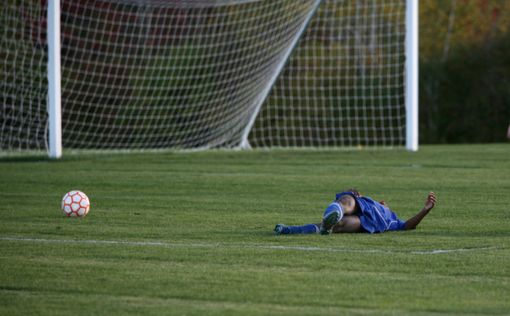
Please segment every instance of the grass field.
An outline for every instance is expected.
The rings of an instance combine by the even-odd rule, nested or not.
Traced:
[[[115,154],[66,155],[61,161],[49,161],[42,157],[0,157],[0,315],[120,315],[133,314],[156,315],[376,315],[481,314],[510,315],[510,144],[461,146],[422,146],[418,154],[401,151],[282,151]],[[377,234],[274,236],[271,231],[276,223],[297,224],[317,222],[336,191],[355,186],[365,195],[384,200],[405,220],[421,208],[428,192],[433,189],[438,195],[439,204],[415,231]],[[92,207],[86,219],[64,219],[59,209],[61,197],[70,189],[80,189],[90,196]]]

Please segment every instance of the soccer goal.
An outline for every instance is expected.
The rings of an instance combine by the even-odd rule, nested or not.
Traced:
[[[417,1],[405,1],[303,0],[51,0],[46,1],[6,0],[0,10],[1,43],[0,48],[0,147],[1,151],[48,150],[51,157],[59,158],[63,149],[206,149],[210,148],[400,146],[417,150]]]
[[[397,147],[405,145],[408,150],[415,151],[418,147],[417,119],[418,73],[417,49],[418,37],[418,1],[383,0],[367,1],[331,1],[324,1],[306,30],[262,108],[250,136],[250,140],[253,146],[284,147]]]

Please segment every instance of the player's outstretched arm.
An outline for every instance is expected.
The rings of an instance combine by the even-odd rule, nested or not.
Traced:
[[[428,195],[427,199],[426,199],[424,207],[413,217],[408,220],[405,224],[405,229],[407,230],[411,230],[416,228],[417,226],[436,204],[437,200],[436,196],[434,192],[430,192]]]

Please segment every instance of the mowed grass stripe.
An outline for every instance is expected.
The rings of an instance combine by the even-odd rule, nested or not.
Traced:
[[[43,258],[20,258],[16,255],[11,256],[12,260],[24,260],[23,272],[29,276],[37,276],[37,281],[20,279],[16,289],[36,291],[49,294],[55,292],[73,293],[77,298],[83,293],[87,296],[93,286],[100,283],[101,287],[95,287],[92,293],[123,296],[128,295],[152,298],[163,297],[177,297],[194,300],[239,302],[256,308],[257,304],[279,304],[291,307],[300,306],[336,307],[359,305],[355,297],[364,295],[366,302],[362,306],[367,309],[398,310],[404,309],[413,310],[416,303],[423,310],[445,311],[445,304],[449,304],[446,310],[467,313],[481,310],[480,305],[485,303],[484,312],[493,313],[504,308],[504,292],[498,291],[502,283],[508,283],[508,279],[472,274],[467,271],[458,271],[457,275],[450,275],[444,271],[417,271],[413,273],[398,270],[382,271],[375,266],[367,267],[356,267],[347,259],[345,269],[305,264],[311,257],[306,257],[304,261],[296,264],[278,262],[260,264],[251,260],[227,262],[203,260],[187,260],[200,252],[196,250],[189,253],[182,249],[178,251],[168,250],[159,256],[129,251],[122,253],[105,252],[103,256],[89,255],[82,246],[65,249],[45,249],[47,256]],[[383,265],[392,262],[386,255],[375,254],[356,258],[361,262],[363,257]],[[339,283],[317,280],[317,271],[327,272],[330,279]],[[448,297],[443,297],[445,288],[463,288],[463,293],[453,293]],[[390,287],[392,292],[372,292],[365,290],[371,287]],[[288,287],[297,280],[306,285],[306,291],[301,287]],[[13,265],[11,277],[16,279],[18,265]],[[310,298],[310,292],[320,291],[321,295]],[[405,260],[405,256],[397,256],[393,262]],[[466,260],[466,256],[457,256],[456,261]],[[484,296],[472,301],[473,294]],[[380,306],[381,294],[387,300]],[[90,308],[95,308],[96,301],[90,301]],[[235,251],[232,255],[242,255],[243,251]],[[227,252],[222,252],[217,256],[224,258]],[[46,269],[49,273],[41,275]],[[205,256],[213,253],[201,253]],[[439,308],[432,303],[439,304]]]
[[[79,308],[83,310],[91,311],[96,314],[124,313],[128,314],[134,311],[143,310],[145,315],[161,315],[162,311],[167,315],[277,315],[336,315],[386,315],[405,314],[406,310],[396,309],[390,312],[385,312],[375,308],[363,308],[349,305],[340,307],[334,306],[315,306],[295,304],[291,306],[284,304],[278,304],[242,302],[236,302],[225,300],[200,300],[172,297],[153,297],[103,294],[99,295],[95,294],[83,293],[79,296],[59,291],[52,292],[44,295],[37,291],[25,290],[8,290],[0,289],[0,292],[4,298],[19,303],[20,309],[6,310],[8,312],[17,313],[25,307],[38,303],[41,310],[53,310],[55,315],[68,315],[64,312],[59,311],[73,310]],[[414,311],[412,315],[445,315],[440,312],[435,313],[431,311],[424,312]],[[95,302],[95,306],[90,306],[90,302]],[[27,314],[31,309],[25,308]]]
[[[508,219],[510,200],[510,146],[506,144],[465,146],[423,146],[417,154],[400,151],[263,151],[231,152],[99,154],[65,155],[62,161],[50,161],[44,158],[0,157],[0,315],[128,314],[169,315],[327,315],[331,314],[388,315],[471,314],[506,315],[510,309],[510,226]],[[320,236],[273,236],[272,229],[276,223],[298,224],[317,222],[336,191],[353,186],[372,197],[383,199],[404,219],[414,214],[421,206],[428,190],[438,193],[439,204],[416,231],[369,235],[365,234]],[[79,189],[90,195],[92,206],[89,216],[81,220],[64,219],[59,210],[61,196],[70,189]]]
[[[156,247],[175,248],[237,248],[246,249],[244,248],[275,250],[290,251],[321,252],[343,252],[392,254],[403,253],[423,255],[432,255],[453,253],[466,252],[492,251],[497,250],[506,250],[510,248],[506,247],[499,247],[491,246],[467,248],[439,249],[422,250],[404,249],[391,249],[343,248],[331,248],[303,246],[288,246],[265,244],[241,243],[173,243],[153,241],[126,241],[114,240],[60,239],[48,239],[21,237],[0,236],[0,241],[22,242],[41,243],[66,244],[94,244],[101,245],[124,246]]]

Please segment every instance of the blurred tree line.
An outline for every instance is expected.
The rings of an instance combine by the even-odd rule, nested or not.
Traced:
[[[510,0],[427,0],[420,2],[420,141],[424,143],[468,143],[505,141],[507,129],[510,123]]]

